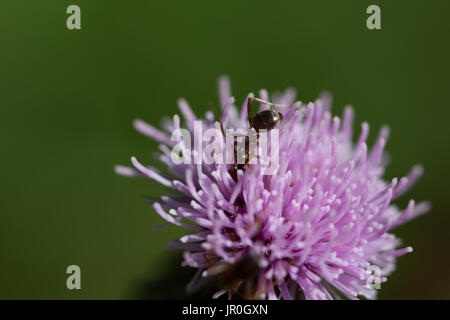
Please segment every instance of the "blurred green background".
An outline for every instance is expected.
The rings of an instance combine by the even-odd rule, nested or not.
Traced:
[[[385,177],[403,176],[416,162],[424,165],[425,173],[417,185],[397,202],[403,207],[410,198],[431,201],[432,212],[397,229],[395,233],[416,251],[399,259],[398,269],[381,288],[380,299],[450,299],[450,280],[448,191],[450,150],[449,99],[450,69],[449,22],[450,2],[445,0],[349,1],[146,1],[66,0],[40,1],[6,0],[1,2],[0,97],[1,186],[0,215],[0,299],[112,299],[141,297],[138,289],[142,284],[165,278],[169,287],[176,280],[163,272],[180,252],[166,247],[165,243],[178,237],[183,231],[174,226],[153,233],[150,228],[163,222],[141,199],[141,195],[160,195],[164,190],[146,181],[116,176],[113,171],[114,164],[129,164],[130,156],[135,155],[145,163],[162,167],[151,157],[158,145],[133,131],[132,120],[139,117],[158,127],[161,117],[177,113],[177,97],[186,97],[199,115],[205,112],[209,101],[217,102],[216,80],[220,74],[229,74],[237,101],[242,101],[248,92],[266,88],[271,91],[295,86],[302,101],[314,100],[323,89],[334,95],[334,112],[339,115],[347,103],[356,108],[356,135],[361,121],[368,120],[371,126],[371,143],[380,125],[387,124],[393,129],[387,149],[392,159]],[[82,272],[82,290],[69,291],[66,287],[66,267],[71,264],[80,265]],[[81,7],[82,29],[71,31],[66,28],[66,7],[74,3]],[[366,29],[366,9],[371,3],[381,6],[382,30]]]

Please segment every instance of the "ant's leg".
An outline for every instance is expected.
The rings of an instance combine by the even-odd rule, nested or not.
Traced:
[[[209,106],[212,110],[215,116],[215,118],[217,118],[220,124],[220,128],[223,136],[225,139],[226,137],[224,126],[220,116],[217,110],[212,103],[209,103]]]
[[[224,127],[222,120],[219,120],[220,126],[221,131],[224,138],[226,138],[226,135]]]
[[[250,128],[253,128],[253,120],[252,111],[252,107],[251,103],[252,99],[250,96],[247,101],[247,107],[248,119]]]
[[[235,182],[237,181],[237,170],[235,165],[233,163],[232,165],[229,172],[230,175]]]

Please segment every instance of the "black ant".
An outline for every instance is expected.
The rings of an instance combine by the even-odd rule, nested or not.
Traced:
[[[250,128],[248,129],[249,135],[248,135],[233,134],[233,136],[240,137],[244,137],[245,141],[244,148],[246,148],[239,153],[244,155],[244,161],[238,161],[238,156],[239,152],[236,152],[236,143],[234,143],[234,160],[229,170],[229,172],[234,181],[237,181],[237,170],[244,170],[246,166],[248,166],[250,161],[254,155],[255,150],[250,149],[250,143],[249,134],[258,137],[258,135],[260,130],[265,130],[269,131],[279,126],[283,119],[283,115],[275,109],[278,107],[290,107],[290,105],[275,104],[255,97],[249,97],[247,101],[247,111],[249,124]],[[265,110],[259,111],[253,118],[252,107],[252,101],[256,101],[270,106],[270,108]],[[222,123],[220,120],[220,124],[223,135],[226,137],[225,131]]]

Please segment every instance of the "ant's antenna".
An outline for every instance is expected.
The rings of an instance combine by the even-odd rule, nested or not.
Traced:
[[[275,104],[261,99],[254,97],[249,98],[260,103],[269,105],[270,106],[273,108],[273,107],[284,108],[288,108],[292,106],[293,105],[283,104]]]

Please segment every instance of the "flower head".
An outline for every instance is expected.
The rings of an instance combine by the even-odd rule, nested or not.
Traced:
[[[271,97],[273,102],[292,106],[278,110],[284,118],[279,129],[279,160],[275,171],[270,175],[261,174],[262,165],[258,163],[239,168],[234,178],[227,163],[187,163],[175,164],[171,159],[171,150],[177,142],[171,140],[171,132],[180,127],[180,118],[176,115],[164,124],[164,131],[160,131],[140,120],[134,121],[135,128],[145,135],[160,142],[159,159],[168,166],[169,175],[162,174],[154,168],[144,165],[132,158],[133,168],[117,166],[115,171],[126,176],[139,176],[152,179],[177,192],[178,196],[164,196],[153,204],[153,208],[167,223],[195,231],[168,245],[184,250],[184,265],[199,269],[197,278],[212,277],[222,289],[214,296],[237,293],[246,298],[269,299],[330,299],[345,296],[349,298],[365,297],[371,299],[376,297],[377,287],[394,269],[397,257],[411,251],[412,247],[401,247],[401,241],[392,234],[391,230],[428,210],[428,203],[415,204],[412,199],[404,210],[390,203],[410,188],[423,171],[418,165],[405,177],[387,182],[382,179],[385,164],[383,152],[389,132],[386,126],[382,128],[370,152],[366,143],[369,131],[368,123],[363,123],[361,133],[355,145],[352,141],[352,108],[346,107],[342,118],[332,116],[330,112],[330,98],[325,95],[306,105],[295,101],[295,91],[288,90],[283,94]],[[234,104],[228,79],[222,76],[219,81],[219,93],[222,110],[221,119],[225,127],[248,129],[247,98],[240,111]],[[194,134],[194,121],[198,119],[184,99],[180,99],[178,103],[188,131]],[[204,128],[218,128],[218,123],[212,111],[208,111],[203,120]],[[263,89],[259,93],[260,99],[269,100],[267,92]],[[180,158],[196,156],[186,151],[180,154]],[[193,289],[197,281],[193,281],[187,288]],[[200,140],[205,146],[207,141]]]

